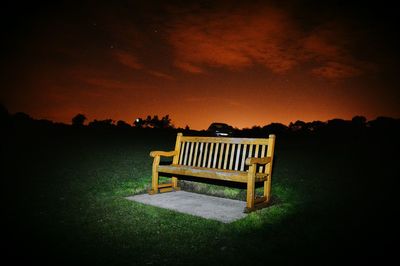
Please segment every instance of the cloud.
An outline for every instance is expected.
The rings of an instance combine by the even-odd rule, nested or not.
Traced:
[[[197,16],[189,15],[174,23],[169,32],[169,41],[174,49],[175,53],[175,66],[189,72],[196,73],[200,73],[204,72],[204,66],[225,67],[232,69],[237,69],[246,68],[257,63],[262,64],[274,72],[281,72],[287,70],[296,64],[296,60],[292,57],[292,53],[285,52],[294,48],[287,39],[285,33],[292,31],[291,26],[285,14],[276,9],[265,9],[249,16],[239,11],[231,13],[227,12],[206,14],[202,14]]]
[[[147,70],[145,65],[141,64],[135,56],[125,51],[119,50],[115,50],[112,54],[114,58],[115,58],[117,62],[131,69],[136,70],[142,70],[146,73],[153,76],[163,79],[168,80],[174,80],[174,77],[172,76],[157,70]]]
[[[180,13],[179,18],[172,22],[168,31],[168,41],[173,49],[174,59],[174,65],[183,71],[195,74],[206,73],[208,68],[226,68],[232,70],[240,70],[257,65],[261,65],[277,74],[285,73],[297,67],[305,69],[311,74],[321,76],[328,79],[337,79],[348,78],[364,73],[361,62],[352,57],[346,47],[346,43],[341,40],[347,39],[340,35],[345,31],[333,23],[327,23],[316,27],[308,31],[302,30],[284,10],[266,6],[258,7],[250,9],[232,9],[206,10],[195,12]]]
[[[204,70],[200,67],[199,67],[187,62],[177,61],[176,62],[175,60],[174,65],[182,70],[195,74],[205,73],[204,72]]]
[[[327,79],[343,79],[358,76],[365,72],[372,70],[372,64],[358,60],[352,56],[346,47],[347,43],[343,40],[349,40],[349,36],[344,36],[345,30],[340,28],[340,26],[331,22],[321,26],[308,33],[308,35],[301,41],[304,48],[303,51],[303,57],[317,65],[310,70],[312,74],[323,77]]]
[[[86,78],[82,78],[82,81],[90,85],[93,85],[97,88],[107,88],[107,90],[110,90],[114,92],[116,91],[127,90],[134,90],[138,87],[134,86],[131,82],[123,82],[118,80],[105,78],[92,77],[88,77]]]
[[[164,79],[169,80],[173,80],[176,79],[172,76],[162,72],[154,70],[148,70],[147,73],[153,76]]]
[[[132,69],[137,70],[143,69],[144,67],[138,60],[136,57],[129,53],[121,50],[117,50],[113,52],[113,55],[118,62],[123,65]]]
[[[343,52],[338,46],[333,44],[333,41],[329,41],[328,36],[324,36],[321,32],[312,32],[302,40],[302,46],[304,49],[306,55],[307,53],[311,57],[322,60],[326,58],[336,58]]]
[[[343,79],[348,78],[360,75],[362,72],[360,69],[352,66],[339,63],[335,62],[328,62],[323,66],[312,69],[312,73],[315,75],[323,77],[327,79],[334,79],[332,80]]]

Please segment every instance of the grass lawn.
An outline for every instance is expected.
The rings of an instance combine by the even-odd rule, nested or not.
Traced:
[[[10,264],[38,262],[42,264],[145,265],[167,264],[172,265],[219,265],[300,264],[304,262],[316,263],[324,265],[351,262],[358,264],[387,258],[390,254],[388,238],[395,238],[393,229],[395,210],[394,176],[397,159],[393,155],[394,146],[387,139],[383,144],[375,145],[369,139],[332,145],[324,142],[280,140],[277,135],[276,152],[276,162],[274,167],[272,191],[274,198],[274,206],[252,213],[244,219],[227,224],[144,205],[123,199],[123,197],[146,192],[151,180],[151,159],[148,154],[152,150],[172,150],[176,133],[144,132],[132,135],[128,132],[94,134],[90,132],[70,132],[12,132],[3,144],[2,153],[4,165],[2,183],[5,227],[3,227],[6,247],[3,251],[11,260]],[[206,193],[245,200],[245,188],[195,184],[187,187]]]

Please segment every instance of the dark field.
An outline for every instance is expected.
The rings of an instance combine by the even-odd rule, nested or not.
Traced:
[[[57,128],[18,128],[6,129],[6,136],[2,142],[2,176],[3,228],[4,258],[10,258],[10,264],[41,264],[146,265],[169,264],[223,265],[298,264],[311,263],[320,265],[352,263],[358,265],[373,261],[381,262],[393,256],[393,242],[397,240],[397,182],[399,159],[398,131],[372,130],[356,136],[343,134],[318,136],[302,135],[277,137],[272,185],[273,203],[271,207],[252,213],[246,218],[230,224],[226,224],[143,205],[126,200],[125,196],[146,192],[151,180],[151,150],[172,150],[177,132],[172,130],[131,129],[127,130],[61,127]],[[206,193],[245,200],[245,189],[237,186],[226,187],[226,183],[205,184],[185,183],[185,188]]]

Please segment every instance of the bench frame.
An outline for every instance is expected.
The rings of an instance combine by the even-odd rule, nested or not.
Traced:
[[[212,179],[233,181],[247,183],[247,188],[246,207],[244,212],[250,212],[268,206],[271,198],[271,188],[272,166],[274,153],[275,139],[275,135],[271,134],[268,139],[256,139],[213,137],[204,137],[184,136],[179,132],[176,139],[175,150],[171,151],[154,151],[150,152],[150,156],[154,158],[152,168],[152,182],[151,189],[148,194],[154,194],[180,190],[178,183],[177,173],[168,173],[173,174],[171,183],[163,184],[159,184],[159,166],[161,157],[173,157],[172,161],[172,165],[179,167],[180,154],[182,141],[184,138],[197,141],[206,139],[208,143],[228,143],[232,144],[234,140],[238,145],[242,141],[252,141],[253,145],[258,145],[258,140],[267,146],[266,156],[254,157],[247,157],[244,163],[248,167],[247,174],[243,171],[237,171],[219,169],[208,167],[197,168],[200,169],[208,169],[207,174],[199,175],[192,171],[186,171],[183,175],[180,171],[179,175],[193,176]],[[256,197],[255,192],[255,182],[264,182],[264,191],[262,197]],[[214,170],[220,173],[230,173],[230,176],[221,176],[214,175],[210,170]],[[257,167],[263,166],[262,173],[257,171]],[[241,176],[231,176],[235,171]],[[211,157],[216,157],[216,155],[209,155]],[[213,154],[211,149],[210,154]],[[263,154],[266,154],[264,149]]]

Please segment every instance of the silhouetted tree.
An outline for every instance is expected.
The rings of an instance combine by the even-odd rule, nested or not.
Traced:
[[[41,119],[39,120],[35,120],[35,122],[38,126],[45,127],[50,127],[54,125],[53,121],[46,119]]]
[[[363,116],[354,116],[351,121],[351,126],[352,134],[354,137],[358,137],[362,136],[362,134],[366,132],[367,119]]]
[[[14,126],[23,130],[27,130],[32,128],[35,124],[35,120],[28,115],[28,114],[22,112],[18,112],[11,116],[11,121]]]
[[[7,109],[1,103],[0,106],[0,127],[8,127],[10,124],[10,115]]]
[[[367,125],[371,128],[376,132],[393,134],[400,133],[400,119],[395,119],[393,118],[380,116],[375,119],[368,122]]]
[[[131,128],[131,126],[129,124],[122,120],[119,120],[117,123],[117,127],[123,129],[121,128],[128,129],[126,128]]]
[[[289,127],[290,130],[294,132],[296,132],[306,130],[306,123],[304,121],[298,120],[294,123],[290,122]]]
[[[162,129],[163,128],[169,128],[173,127],[171,123],[171,120],[168,114],[166,116],[162,117],[161,122]]]
[[[367,119],[363,116],[354,116],[351,121],[354,126],[363,127],[367,124],[366,123]]]
[[[152,119],[150,115],[148,115],[144,121],[144,126],[147,127],[152,127]]]
[[[137,118],[133,123],[134,127],[138,128],[142,128],[144,126],[145,122],[142,118]]]
[[[111,119],[107,119],[103,120],[95,120],[91,122],[90,122],[88,126],[94,128],[100,128],[104,129],[106,128],[110,128],[114,126],[113,124],[113,120]]]
[[[152,118],[149,114],[146,119],[143,121],[143,125],[146,127],[153,128],[171,128],[172,126],[170,117],[167,115],[159,119],[158,115],[154,115]],[[140,125],[140,121],[137,121],[138,125]]]
[[[336,119],[328,120],[327,124],[327,128],[329,133],[336,133],[343,132],[343,133],[351,129],[351,121],[347,121],[342,119],[334,118]]]
[[[161,128],[161,122],[158,117],[158,115],[154,115],[152,119],[151,120],[151,126],[154,128]]]
[[[326,125],[327,124],[321,121],[312,121],[314,122],[310,122],[306,123],[305,128],[306,126],[307,131],[312,132],[318,132],[322,130]]]
[[[9,116],[9,112],[8,111],[5,107],[5,106],[0,103],[0,117],[2,117],[2,118],[6,116]]]
[[[84,125],[84,121],[87,120],[86,116],[82,114],[78,114],[72,118],[72,125],[78,127],[80,127]]]
[[[13,115],[14,120],[18,121],[19,122],[26,122],[33,121],[33,117],[32,119],[28,114],[22,112],[18,112]]]
[[[280,123],[271,123],[271,124],[264,126],[263,129],[268,134],[283,134],[287,132],[289,128],[287,126]]]
[[[251,136],[258,137],[262,137],[266,134],[265,133],[262,127],[258,125],[256,125],[252,127],[250,131],[251,132]]]

